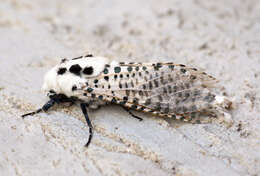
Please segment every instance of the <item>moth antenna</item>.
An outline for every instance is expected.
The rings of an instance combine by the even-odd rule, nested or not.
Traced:
[[[132,117],[138,119],[140,121],[142,121],[144,119],[140,117],[135,115],[127,108],[123,106],[121,106],[124,110],[128,112]]]
[[[50,108],[55,104],[55,100],[52,99],[50,100],[46,103],[43,105],[43,107],[33,112],[25,114],[21,116],[23,119],[27,116],[32,115],[39,114],[37,113],[43,112],[41,111],[47,112],[49,108]]]
[[[41,112],[42,112],[42,108],[40,109],[39,109],[35,111],[30,113],[24,114],[21,116],[23,119],[27,116],[37,114]]]

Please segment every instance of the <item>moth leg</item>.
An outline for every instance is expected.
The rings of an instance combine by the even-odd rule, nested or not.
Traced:
[[[144,120],[142,118],[135,115],[127,108],[123,106],[120,106],[125,110],[133,117],[139,120],[140,121]]]
[[[87,143],[86,142],[85,147],[88,147],[89,143],[90,144],[93,134],[93,130],[92,132],[93,127],[90,120],[87,112],[87,108],[88,104],[84,103],[81,103],[80,105],[82,112],[83,113],[89,128],[89,137]]]
[[[43,105],[43,107],[33,112],[25,114],[21,116],[23,119],[27,116],[32,115],[39,113],[43,111],[46,112],[55,104],[55,100],[51,99],[48,101],[48,102]]]

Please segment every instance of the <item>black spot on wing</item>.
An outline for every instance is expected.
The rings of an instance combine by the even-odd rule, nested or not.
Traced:
[[[72,65],[69,70],[70,72],[74,74],[79,76],[80,74],[80,72],[82,69],[79,64],[74,64],[76,65]]]

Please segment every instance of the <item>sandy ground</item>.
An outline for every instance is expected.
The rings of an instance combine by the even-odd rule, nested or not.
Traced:
[[[2,0],[0,4],[0,168],[0,175],[31,175],[130,175],[164,175],[195,175],[208,176],[227,175],[231,176],[260,175],[260,0],[220,0],[216,1],[200,0],[131,0],[127,1],[117,0],[67,0],[63,1],[55,0]],[[132,118],[118,106],[104,107],[97,111],[91,111],[90,115],[95,128],[94,140],[88,149],[84,148],[88,135],[88,128],[78,107],[64,107],[57,108],[47,114],[41,114],[21,120],[20,115],[39,107],[48,100],[40,91],[44,73],[63,58],[75,57],[88,53],[105,56],[118,61],[136,61],[140,62],[167,61],[186,64],[204,70],[220,80],[221,84],[225,86],[224,92],[235,102],[232,114],[235,123],[229,128],[217,123],[203,124],[180,123],[173,120],[168,120],[137,113],[145,119],[141,122]]]

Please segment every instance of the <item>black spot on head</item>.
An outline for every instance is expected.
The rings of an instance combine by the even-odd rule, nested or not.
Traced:
[[[122,79],[123,78],[123,74],[120,74],[120,78]]]
[[[94,70],[92,66],[88,67],[85,67],[83,71],[84,74],[88,75],[92,75],[94,71]]]
[[[75,85],[72,86],[72,91],[73,91],[77,90],[77,86]]]
[[[136,71],[139,71],[139,67],[137,65],[135,68]]]
[[[148,67],[144,66],[141,68],[145,71],[147,68]]]
[[[83,96],[87,96],[87,93],[83,93]]]
[[[114,79],[116,80],[118,76],[119,75],[114,75]]]
[[[57,73],[57,74],[61,75],[65,73],[67,70],[67,69],[62,67],[61,69],[60,67]]]
[[[95,79],[94,82],[96,85],[98,83],[98,79]]]
[[[72,65],[69,70],[70,72],[76,75],[80,75],[80,72],[82,69],[79,64],[74,64],[76,65]]]
[[[101,95],[99,95],[98,99],[103,100],[103,96]]]

